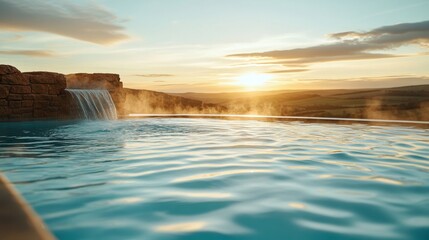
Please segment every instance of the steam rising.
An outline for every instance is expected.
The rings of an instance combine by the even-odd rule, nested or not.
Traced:
[[[274,94],[269,92],[265,95],[237,93],[235,98],[222,101],[218,101],[208,94],[200,94],[199,98],[208,100],[199,100],[186,98],[153,91],[124,89],[124,114],[131,114],[242,114],[284,116],[334,117],[343,118],[362,118],[396,120],[429,120],[429,85],[384,89],[362,90],[319,90],[281,93]]]

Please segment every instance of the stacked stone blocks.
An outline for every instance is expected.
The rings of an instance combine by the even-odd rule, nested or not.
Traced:
[[[52,119],[65,118],[67,114],[65,101],[66,97],[64,90],[66,87],[66,80],[63,74],[48,72],[28,72],[22,73],[14,67],[9,65],[0,65],[0,120],[4,121],[13,120],[23,120]]]

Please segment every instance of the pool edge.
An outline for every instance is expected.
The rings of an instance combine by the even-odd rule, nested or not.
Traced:
[[[429,121],[396,120],[380,119],[369,119],[347,118],[323,117],[316,117],[294,116],[281,116],[259,115],[252,115],[224,114],[130,114],[126,115],[121,115],[117,117],[120,119],[127,119],[150,118],[203,118],[223,119],[230,120],[250,120],[273,121],[280,121],[291,122],[298,121],[308,123],[323,123],[346,124],[344,125],[353,124],[379,125],[381,126],[410,126],[428,129],[429,127]]]
[[[36,240],[54,240],[55,238],[48,229],[41,219],[26,202],[21,196],[10,181],[5,176],[0,173],[0,231],[3,239],[25,240],[29,239]]]

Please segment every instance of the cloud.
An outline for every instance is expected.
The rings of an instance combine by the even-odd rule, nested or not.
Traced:
[[[137,75],[132,75],[135,76],[149,78],[155,78],[168,77],[172,77],[175,75],[167,74],[135,74]]]
[[[52,57],[56,55],[51,51],[43,50],[0,50],[0,55],[18,55],[22,56],[41,57]]]
[[[0,42],[16,42],[22,40],[24,37],[22,35],[16,34],[13,34],[9,35],[0,35]]]
[[[115,43],[130,38],[124,32],[124,28],[117,23],[117,17],[102,7],[94,4],[84,6],[62,1],[57,2],[53,1],[45,2],[33,0],[24,0],[20,1],[8,0],[0,0],[0,30],[9,31],[31,31],[46,32],[80,40],[103,45]]]
[[[331,37],[339,40],[350,39],[357,39],[358,41],[370,43],[374,45],[374,47],[378,47],[381,49],[391,48],[395,48],[404,45],[415,44],[420,45],[423,47],[429,47],[429,21],[422,21],[424,22],[410,23],[406,23],[388,26],[377,28],[371,31],[365,32],[356,32],[352,31],[332,34],[330,35]]]
[[[267,58],[276,60],[276,62],[269,62],[269,64],[282,64],[286,66],[297,65],[303,65],[322,62],[355,60],[374,59],[399,57],[404,55],[384,54],[377,53],[374,51],[382,51],[394,49],[406,45],[419,45],[423,47],[429,47],[429,20],[424,22],[408,23],[381,27],[367,32],[357,32],[351,31],[331,34],[330,36],[338,41],[334,43],[302,48],[297,48],[293,49],[251,53],[246,53],[230,55],[227,57],[256,58]]]
[[[422,21],[424,22],[410,23],[405,23],[377,28],[368,32],[356,32],[352,31],[332,34],[330,36],[338,39],[349,36],[360,37],[372,37],[384,35],[391,35],[387,37],[392,37],[393,35],[402,34],[417,33],[424,38],[428,38],[429,28],[429,21]],[[407,35],[413,38],[415,38],[414,35]]]
[[[291,73],[301,72],[310,71],[307,69],[288,69],[286,70],[281,70],[268,72],[268,73],[273,74]]]

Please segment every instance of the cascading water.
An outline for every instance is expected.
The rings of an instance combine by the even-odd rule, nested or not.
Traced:
[[[80,89],[66,89],[66,91],[70,93],[76,104],[79,112],[80,116],[85,119],[111,119],[109,120],[117,119],[117,114],[115,105],[111,97],[110,93],[106,90]]]

